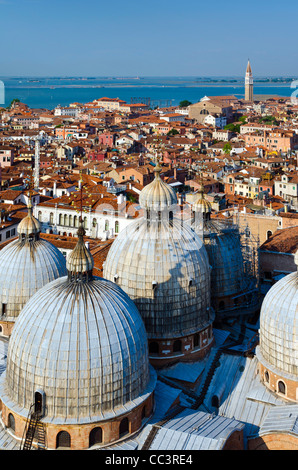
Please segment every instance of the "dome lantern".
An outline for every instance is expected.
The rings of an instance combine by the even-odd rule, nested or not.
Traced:
[[[80,220],[80,226],[77,232],[78,236],[78,240],[77,244],[72,252],[68,256],[66,262],[66,267],[68,272],[68,276],[69,280],[80,280],[82,281],[91,280],[93,275],[92,272],[94,265],[93,258],[89,250],[86,246],[84,242],[85,229],[83,228],[82,217]]]
[[[166,212],[171,218],[172,214],[175,210],[178,202],[176,193],[174,189],[163,181],[161,177],[162,166],[161,166],[159,160],[154,169],[154,173],[155,175],[154,180],[143,188],[140,194],[139,199],[140,206],[146,211],[146,218],[161,218],[162,214]]]
[[[28,197],[28,203],[27,205],[28,209],[28,213],[26,217],[20,222],[17,229],[19,236],[19,240],[27,240],[29,241],[38,240],[40,236],[41,228],[40,222],[33,216],[32,205],[32,199],[30,191]]]

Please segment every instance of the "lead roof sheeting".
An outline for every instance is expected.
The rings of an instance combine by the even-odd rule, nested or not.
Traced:
[[[255,375],[258,361],[256,357],[252,359],[227,355],[223,354],[220,359],[220,365],[216,370],[216,374],[210,385],[205,397],[204,404],[201,409],[205,406],[210,410],[214,409],[211,405],[212,396],[216,394],[220,383],[222,383],[222,377],[225,377],[225,381],[227,385],[222,396],[219,408],[216,412],[221,415],[235,419],[241,422],[245,423],[245,435],[250,436],[254,436],[258,434],[259,429],[272,406],[280,406],[285,402],[277,399],[275,404],[251,399],[254,396],[252,392],[257,386],[261,386],[259,375]],[[243,372],[240,371],[240,366],[244,366]],[[260,390],[260,399],[262,397]]]
[[[243,424],[235,420],[221,416],[209,414],[202,411],[194,411],[189,409],[185,409],[179,415],[168,422],[163,426],[176,431],[208,437],[212,439],[227,438],[233,429],[243,429]]]
[[[197,362],[189,364],[185,363],[179,363],[173,367],[172,367],[167,370],[161,371],[160,374],[166,377],[179,380],[186,381],[191,383],[195,382],[205,369],[205,362]]]
[[[161,428],[158,432],[153,441],[150,447],[150,450],[220,450],[223,446],[224,442],[222,439],[218,440],[208,438],[200,436],[189,435],[189,434],[172,430],[171,429]]]
[[[281,432],[292,433],[298,435],[298,405],[292,404],[288,405],[275,407],[270,409],[261,427],[260,432],[260,436],[268,433],[280,431]]]
[[[230,332],[224,330],[220,330],[215,328],[213,328],[213,333],[215,340],[215,342],[217,346],[221,346],[230,335]]]
[[[155,399],[155,410],[153,416],[150,421],[152,423],[157,421],[163,418],[177,398],[182,394],[181,390],[169,386],[158,380],[157,380],[155,389],[154,393]]]

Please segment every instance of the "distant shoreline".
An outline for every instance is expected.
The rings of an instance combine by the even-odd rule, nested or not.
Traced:
[[[66,88],[79,89],[83,88],[87,89],[116,88],[201,88],[205,87],[220,88],[238,88],[243,87],[244,89],[244,84],[239,83],[235,84],[224,83],[202,83],[195,85],[147,85],[143,84],[138,85],[132,84],[120,84],[90,85],[56,85],[22,86],[12,86],[6,85],[6,89],[16,89],[14,90],[23,89],[53,89],[57,88],[61,89]],[[256,82],[261,84],[254,86],[275,87],[289,87],[289,83],[278,83],[278,85],[275,83],[270,83]]]

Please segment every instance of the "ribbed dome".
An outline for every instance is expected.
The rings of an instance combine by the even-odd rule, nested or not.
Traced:
[[[89,250],[86,246],[84,242],[83,237],[85,234],[85,229],[81,226],[78,230],[78,236],[79,240],[76,246],[72,252],[68,254],[66,264],[67,269],[70,273],[74,275],[86,273],[91,272],[94,266],[93,258]]]
[[[149,222],[144,217],[130,224],[126,229],[122,230],[110,248],[104,267],[104,277],[111,280],[115,280],[134,301],[144,320],[148,338],[162,338],[183,336],[199,330],[212,322],[210,308],[210,274],[208,257],[204,246],[201,240],[190,227],[176,219],[169,221],[165,219]]]
[[[4,320],[14,321],[25,304],[33,294],[46,284],[61,276],[65,276],[67,272],[66,267],[65,259],[61,252],[51,243],[43,239],[34,239],[30,240],[26,236],[23,240],[20,235],[19,239],[12,241],[0,251],[0,304],[6,304],[6,309],[5,316],[0,317]]]
[[[0,387],[1,399],[11,410],[27,416],[36,389],[45,393],[46,411],[45,422],[71,424],[97,422],[103,419],[114,418],[143,402],[154,389],[156,379],[155,374],[149,367],[147,352],[147,340],[143,322],[134,304],[122,290],[111,282],[95,277],[85,282],[67,277],[63,277],[48,284],[32,297],[26,305],[18,318],[11,336],[8,350],[6,375],[2,376]]]
[[[207,214],[211,213],[212,209],[211,203],[207,200],[205,199],[204,194],[204,189],[202,185],[201,186],[199,189],[198,194],[194,202],[193,206],[193,210],[196,212]]]
[[[177,197],[174,189],[163,181],[160,176],[160,172],[162,171],[162,167],[158,163],[155,168],[155,179],[150,183],[143,188],[139,196],[139,201],[140,205],[143,209],[147,209],[155,211],[162,211],[172,207],[172,211],[177,202]]]
[[[39,235],[41,231],[41,227],[40,223],[32,214],[32,206],[31,199],[29,196],[28,209],[28,215],[20,222],[18,226],[17,231],[19,234],[27,237],[31,236],[35,236],[35,237]]]
[[[260,316],[260,343],[257,352],[258,358],[260,362],[269,364],[280,372],[295,376],[297,381],[298,371],[298,273],[294,272],[286,276],[273,285],[266,295],[262,304]],[[297,263],[297,254],[295,260]]]
[[[123,290],[110,281],[92,276],[93,260],[83,241],[84,228],[80,226],[78,233],[79,240],[70,257],[68,275],[49,283],[32,296],[23,309],[16,322],[9,343],[6,372],[0,384],[2,402],[19,414],[27,414],[32,403],[35,390],[45,394],[46,406],[45,422],[71,424],[94,422],[116,417],[141,404],[154,391],[156,376],[149,368],[146,331],[140,315],[136,307]]]
[[[204,232],[204,242],[212,268],[211,273],[212,296],[224,296],[236,294],[245,291],[250,284],[245,275],[239,233],[235,230],[224,228],[210,222]]]

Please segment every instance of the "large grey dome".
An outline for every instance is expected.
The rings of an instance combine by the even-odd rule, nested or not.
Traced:
[[[260,315],[260,343],[257,349],[258,360],[265,365],[266,363],[278,371],[280,375],[287,374],[294,376],[297,381],[298,373],[298,273],[294,272],[286,276],[273,285],[266,295],[262,304]]]
[[[202,241],[187,224],[183,225],[180,220],[174,219],[169,221],[165,218],[149,221],[143,217],[130,224],[126,229],[122,230],[110,248],[104,267],[104,277],[117,282],[136,304],[144,320],[148,338],[172,338],[194,333],[212,323],[210,304],[210,273],[208,257]]]
[[[241,248],[239,232],[222,226],[216,226],[216,224],[210,224],[209,229],[204,231],[204,241],[212,269],[211,274],[212,296],[222,296],[232,295],[244,291],[250,287],[250,283],[245,276],[242,251]]]
[[[24,236],[20,234],[19,238],[11,242],[2,249],[0,253],[0,303],[5,306],[5,312],[2,312],[2,318],[7,321],[14,321],[25,304],[35,292],[48,283],[61,276],[65,276],[67,272],[65,259],[62,253],[51,243],[36,236],[32,237]]]
[[[84,283],[64,277],[48,284],[32,297],[22,311],[18,318],[11,336],[8,350],[6,374],[1,379],[1,401],[19,414],[27,413],[33,401],[35,390],[42,390],[45,395],[47,413],[45,418],[46,422],[73,424],[99,421],[116,416],[141,403],[153,389],[155,383],[149,372],[146,334],[142,320],[134,304],[122,290],[111,282],[97,277]]]

